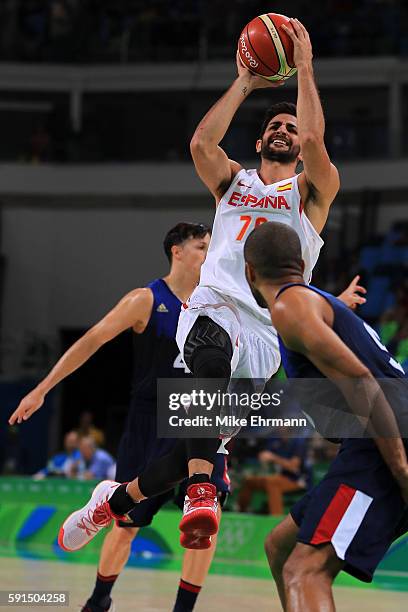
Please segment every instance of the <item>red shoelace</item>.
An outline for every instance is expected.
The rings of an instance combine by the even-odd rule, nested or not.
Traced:
[[[204,505],[208,505],[209,503],[214,504],[214,495],[210,491],[203,487],[195,489],[195,496],[188,495],[188,500],[186,500],[189,507],[193,506]]]
[[[83,516],[77,524],[80,529],[84,529],[86,531],[87,537],[98,532],[100,527],[109,524],[112,518],[111,511],[107,499],[105,501],[100,503],[96,505],[95,509],[88,509],[87,514]]]

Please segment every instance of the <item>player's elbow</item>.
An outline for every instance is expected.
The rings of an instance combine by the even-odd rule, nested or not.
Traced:
[[[190,148],[195,148],[203,145],[203,141],[204,143],[206,139],[206,131],[203,127],[202,125],[198,125],[192,137],[190,144]]]
[[[197,139],[194,135],[190,143],[190,152],[193,158],[202,151],[202,143],[198,137]]]
[[[190,151],[193,157],[204,154],[212,148],[216,147],[216,143],[213,143],[211,139],[206,134],[204,130],[197,129],[192,138],[190,145]]]

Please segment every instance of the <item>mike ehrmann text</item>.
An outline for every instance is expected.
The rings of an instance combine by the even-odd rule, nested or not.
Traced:
[[[252,415],[248,418],[239,418],[232,415],[211,417],[202,415],[191,418],[172,415],[169,419],[170,426],[175,427],[212,427],[213,425],[221,427],[244,427],[248,426],[257,427],[307,427],[308,424],[306,418],[266,418],[259,415]]]

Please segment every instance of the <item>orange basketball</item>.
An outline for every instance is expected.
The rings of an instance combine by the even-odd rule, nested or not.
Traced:
[[[259,16],[250,21],[243,30],[239,39],[238,45],[239,57],[242,63],[252,72],[270,81],[286,80],[296,72],[293,59],[293,44],[291,39],[281,27],[283,23],[291,28],[289,18],[283,15],[272,13],[268,13]]]

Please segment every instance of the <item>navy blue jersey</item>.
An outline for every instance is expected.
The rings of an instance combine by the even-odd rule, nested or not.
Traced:
[[[156,279],[147,286],[153,291],[154,300],[150,319],[143,333],[139,334],[133,333],[133,344],[134,360],[133,364],[131,406],[136,411],[156,411],[157,379],[164,378],[184,377],[188,375],[188,370],[183,361],[175,339],[181,305],[180,301],[169,288],[163,279]]]
[[[395,360],[382,343],[377,333],[338,298],[313,286],[307,286],[300,283],[292,283],[282,287],[277,296],[292,286],[300,285],[317,293],[326,299],[332,307],[334,314],[333,327],[334,331],[376,378],[405,378],[405,373],[401,365]],[[280,350],[285,371],[289,378],[317,378],[325,376],[302,354],[287,349],[279,337]]]
[[[408,427],[407,379],[402,367],[393,357],[382,343],[377,333],[340,300],[328,293],[309,285],[302,285],[324,297],[331,306],[334,314],[333,330],[348,347],[370,371],[379,382],[394,412],[401,431],[405,437]],[[345,419],[344,412],[352,414],[343,395],[333,382],[327,381],[327,384],[315,384],[314,379],[325,377],[307,357],[286,347],[279,336],[279,343],[283,366],[288,378],[305,379],[304,384],[296,383],[297,398],[302,397],[301,403],[303,411],[311,418],[316,429],[326,438],[360,437],[361,425],[357,419]],[[283,286],[277,297],[290,287],[301,283],[293,283]]]

